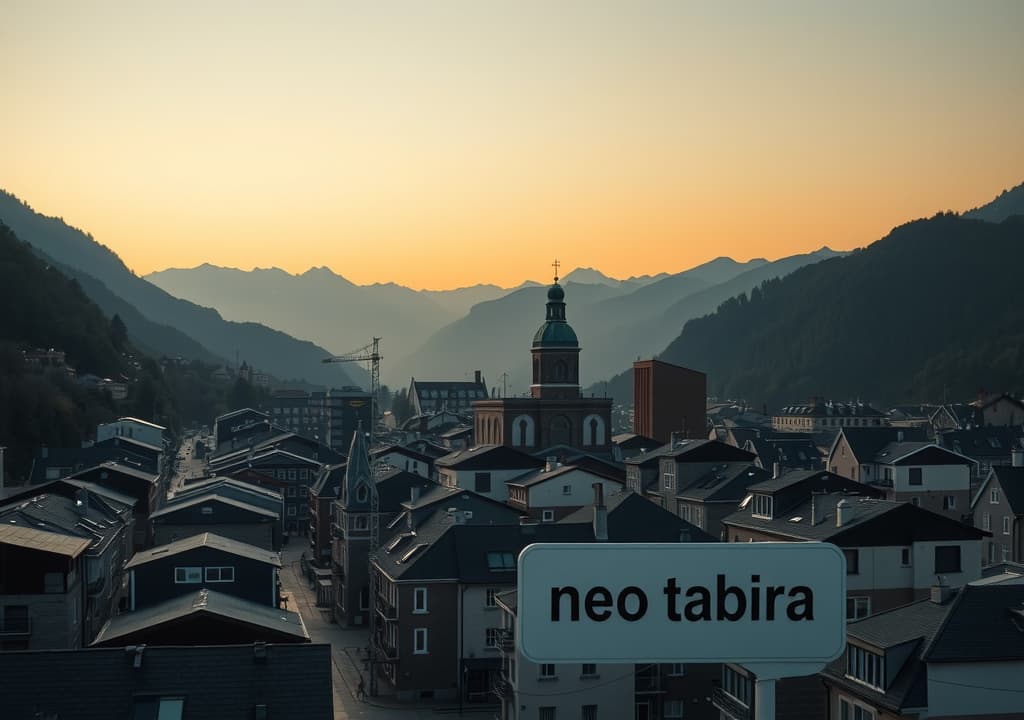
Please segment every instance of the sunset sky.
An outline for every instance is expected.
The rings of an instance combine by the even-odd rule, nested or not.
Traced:
[[[77,1],[5,0],[0,11],[0,185],[45,214],[58,215],[113,248],[136,273],[208,263],[245,268],[277,266],[294,273],[325,264],[356,283],[393,281],[422,289],[545,278],[556,255],[565,269],[589,265],[616,277],[681,270],[717,256],[775,258],[828,245],[837,249],[864,246],[905,220],[978,205],[1024,180],[1024,1],[891,2],[605,2],[596,0],[351,2]]]

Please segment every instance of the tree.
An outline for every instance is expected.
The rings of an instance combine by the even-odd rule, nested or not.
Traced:
[[[111,340],[117,350],[123,351],[127,341],[127,329],[123,321],[118,314],[114,314],[110,321]]]
[[[411,416],[412,409],[408,396],[408,392],[406,388],[402,388],[393,394],[391,402],[391,409],[397,423],[401,424]]]

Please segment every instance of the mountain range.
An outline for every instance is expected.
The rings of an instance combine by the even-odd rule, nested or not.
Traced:
[[[245,359],[249,364],[282,380],[299,379],[328,386],[365,384],[366,371],[351,364],[322,364],[321,359],[346,348],[331,351],[255,322],[233,322],[225,320],[217,311],[173,296],[132,272],[115,253],[82,231],[67,224],[60,218],[43,216],[11,194],[0,191],[0,220],[8,225],[20,239],[29,243],[37,253],[78,281],[89,296],[109,316],[121,312],[131,338],[142,348],[153,354],[231,363]],[[257,307],[262,301],[256,296],[252,301]]]
[[[960,215],[945,213],[897,227],[886,237],[848,255],[807,266],[726,300],[712,313],[692,319],[658,357],[664,361],[708,372],[709,394],[723,399],[740,397],[757,407],[806,402],[813,394],[841,400],[859,399],[881,404],[972,398],[981,390],[1018,393],[1024,390],[1024,306],[1014,300],[1024,262],[1024,188],[1023,184],[999,196],[993,202]],[[626,370],[598,388],[627,404],[632,396],[632,370]]]

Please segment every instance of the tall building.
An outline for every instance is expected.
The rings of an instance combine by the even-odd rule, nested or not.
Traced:
[[[635,362],[633,366],[634,398],[633,429],[634,433],[652,438],[663,444],[669,442],[673,432],[686,439],[699,439],[707,436],[706,422],[707,378],[704,373],[653,359]]]
[[[364,429],[373,428],[372,398],[371,393],[355,387],[346,387],[341,389],[330,389],[323,399],[327,425],[327,445],[336,452],[346,453],[351,445],[353,433],[361,422]]]
[[[475,438],[476,444],[494,444],[515,447],[531,453],[558,446],[565,446],[605,455],[611,451],[610,427],[611,398],[583,398],[579,378],[580,346],[575,332],[567,322],[563,288],[558,284],[556,275],[554,284],[548,289],[545,320],[534,335],[531,351],[533,362],[531,397],[481,400],[473,403]]]

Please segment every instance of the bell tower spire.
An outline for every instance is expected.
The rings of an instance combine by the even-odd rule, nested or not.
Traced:
[[[567,321],[564,301],[565,291],[558,283],[560,262],[556,259],[551,265],[555,270],[554,282],[547,291],[547,297],[545,321],[535,334],[531,351],[533,358],[533,381],[531,385],[531,395],[536,398],[555,399],[575,399],[581,396],[579,382],[579,344],[576,334]]]

